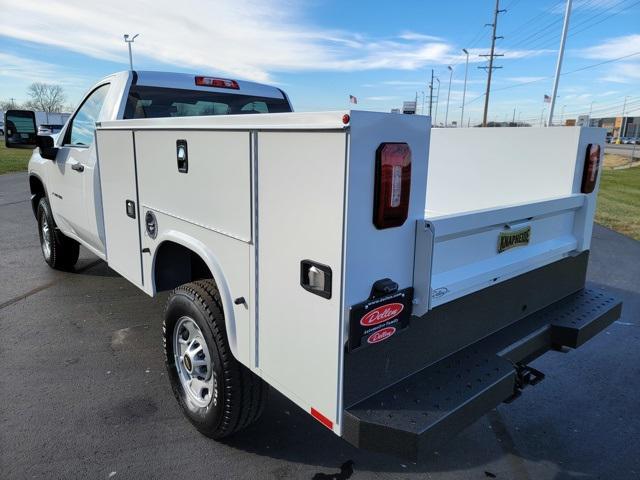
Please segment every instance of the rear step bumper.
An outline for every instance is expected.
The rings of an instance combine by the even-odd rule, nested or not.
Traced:
[[[346,409],[343,420],[343,438],[358,447],[415,459],[421,450],[437,446],[502,402],[516,398],[525,384],[540,380],[540,373],[525,364],[551,349],[566,347],[577,348],[616,320],[621,315],[621,302],[601,290],[588,287],[516,322]]]

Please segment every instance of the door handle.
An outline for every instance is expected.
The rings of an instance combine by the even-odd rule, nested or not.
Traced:
[[[84,166],[80,163],[76,163],[71,166],[71,168],[74,170],[79,172],[83,172],[84,170]]]

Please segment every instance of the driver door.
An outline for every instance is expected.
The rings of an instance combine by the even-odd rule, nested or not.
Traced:
[[[97,121],[101,120],[101,113],[110,84],[104,84],[95,88],[85,99],[74,115],[65,131],[49,178],[50,184],[50,193],[49,197],[56,222],[62,230],[73,233],[81,239],[90,244],[94,243],[92,239],[97,236],[97,232],[92,232],[94,223],[89,221],[86,203],[90,200],[85,197],[91,193],[86,186],[94,183],[98,174],[96,167],[96,148],[94,140],[94,134]]]

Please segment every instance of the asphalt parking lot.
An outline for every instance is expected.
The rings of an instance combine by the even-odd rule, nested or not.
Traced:
[[[567,353],[550,352],[532,364],[548,376],[541,384],[527,389],[518,401],[497,408],[416,464],[398,458],[359,451],[337,437],[276,392],[272,392],[265,414],[259,422],[222,444],[199,435],[183,417],[173,397],[163,368],[160,332],[164,295],[152,300],[109,269],[104,262],[83,251],[75,273],[51,271],[42,260],[27,191],[26,174],[0,175],[0,444],[0,479],[45,478],[72,478],[327,479],[559,479],[640,479],[640,243],[601,227],[595,229],[589,273],[590,279],[612,290],[624,300],[623,317],[581,349]]]

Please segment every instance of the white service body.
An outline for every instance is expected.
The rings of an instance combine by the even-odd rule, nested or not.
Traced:
[[[250,117],[219,117],[103,122],[97,131],[106,236],[106,258],[110,266],[151,295],[156,293],[154,266],[162,242],[175,242],[195,251],[206,261],[222,293],[229,336],[235,357],[305,410],[315,409],[332,422],[334,432],[341,434],[341,371],[350,307],[368,298],[373,281],[389,276],[402,288],[415,287],[414,315],[423,315],[428,309],[588,248],[592,224],[594,195],[579,194],[583,160],[578,153],[602,138],[598,129],[430,130],[427,117],[353,111],[306,114],[268,114]],[[402,226],[378,231],[371,221],[375,149],[384,141],[407,142],[413,155],[409,217]],[[311,294],[299,286],[300,260],[311,259],[332,268],[333,286],[330,300]],[[532,226],[530,245],[497,254],[495,237],[506,226]],[[187,175],[176,170],[175,144],[180,138],[188,141],[190,161]],[[152,240],[144,229],[145,212],[153,211],[158,220],[158,236]],[[137,199],[139,223],[123,214],[126,199]],[[236,297],[246,298],[247,305],[233,305]],[[347,126],[341,122],[345,112],[351,117]]]
[[[557,128],[431,129],[429,117],[354,111],[314,113],[277,113],[122,120],[133,72],[122,72],[99,82],[89,94],[108,84],[106,99],[96,116],[95,140],[87,145],[64,145],[65,129],[72,128],[75,114],[56,141],[60,156],[54,163],[35,154],[29,166],[33,194],[41,181],[59,229],[108,262],[109,266],[151,296],[189,281],[190,268],[181,261],[186,250],[203,260],[220,290],[230,348],[236,359],[338,434],[342,434],[344,357],[349,334],[349,312],[353,306],[368,299],[374,282],[389,277],[402,289],[413,288],[412,316],[421,317],[431,309],[548,264],[589,249],[597,188],[590,194],[579,193],[587,144],[604,144],[604,131],[592,128]],[[376,150],[385,142],[405,142],[411,149],[410,195],[407,218],[401,226],[380,230],[372,223]],[[331,298],[312,294],[301,286],[301,262],[308,259],[331,268]],[[498,253],[496,242],[500,231],[531,227],[529,244]],[[180,88],[181,77],[156,76],[142,72],[137,82]],[[188,144],[188,172],[177,168],[177,141]],[[247,83],[242,86],[266,96],[285,95],[277,89]],[[151,212],[157,228],[151,236],[145,221]]]

